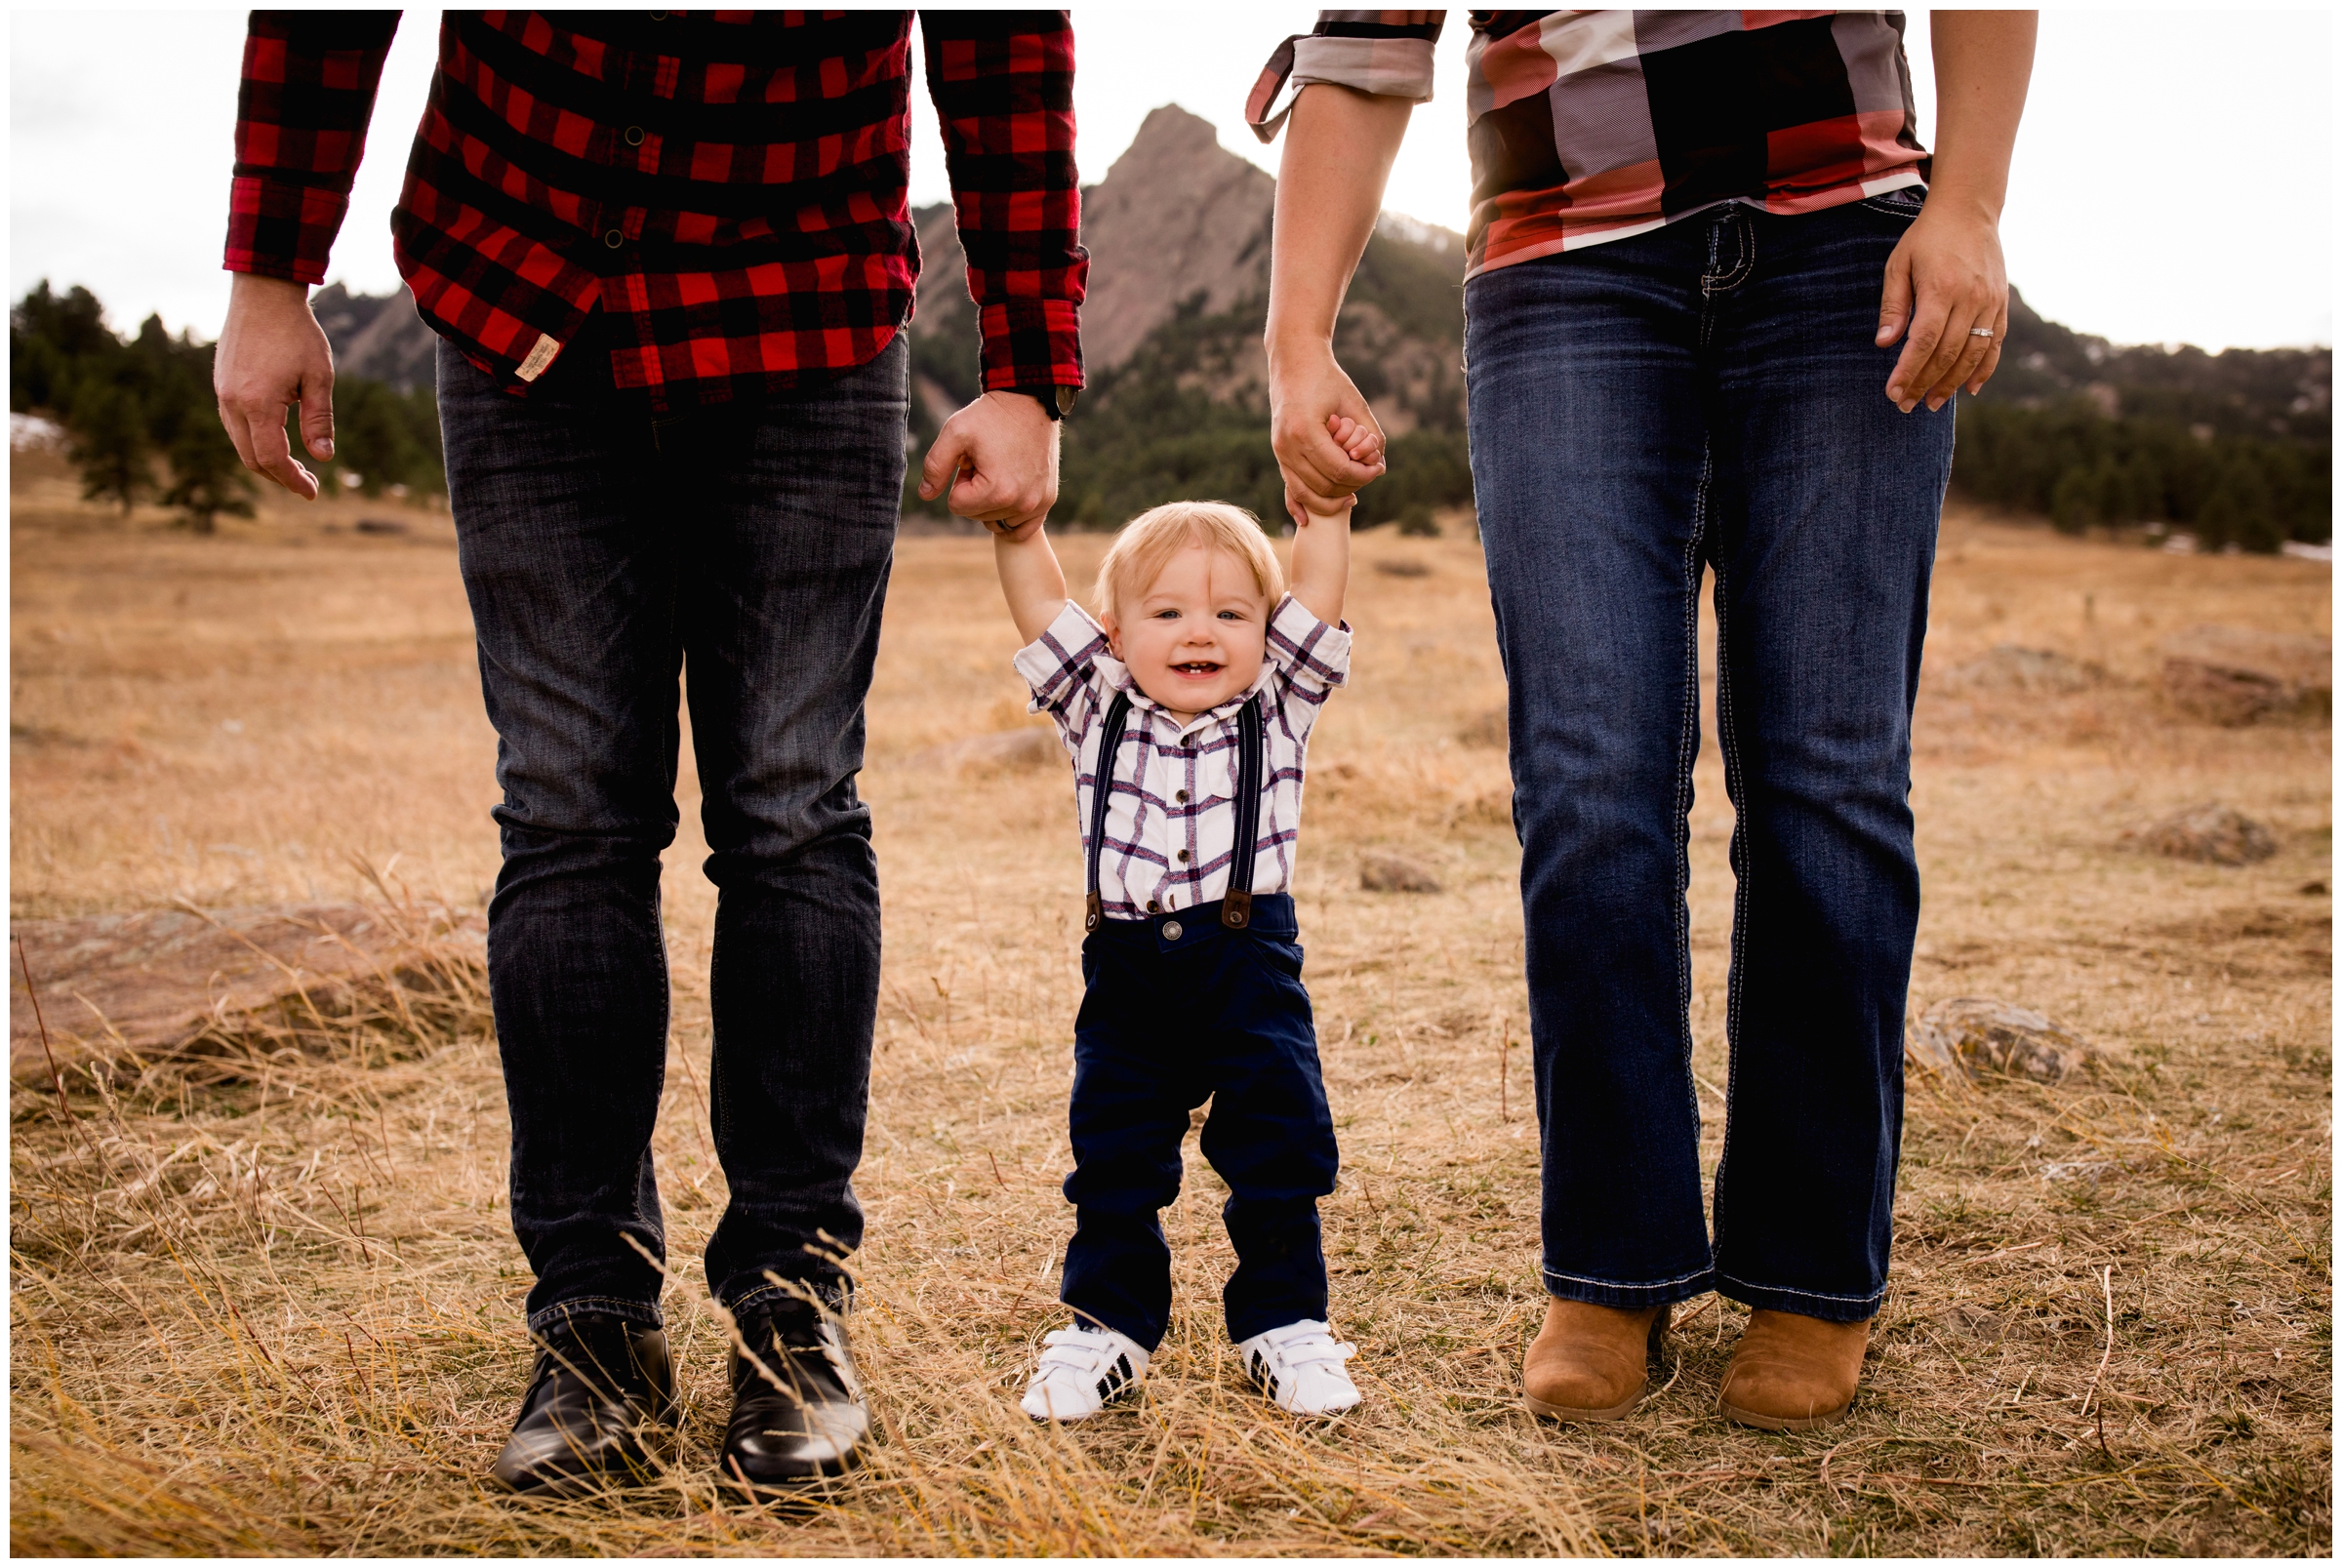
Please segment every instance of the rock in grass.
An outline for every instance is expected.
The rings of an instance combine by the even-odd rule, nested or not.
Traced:
[[[2265,722],[2331,722],[2331,642],[2326,638],[2226,625],[2198,625],[2164,639],[2158,649],[2164,661],[2160,674],[2160,688],[2174,706],[2193,716],[2230,727]]]
[[[1982,1081],[1996,1075],[2022,1077],[2048,1084],[2059,1083],[2094,1052],[2080,1038],[2042,1014],[1995,998],[1963,997],[1944,1000],[1929,1008],[1916,1025],[1906,1051],[1910,1059],[1931,1071]]]
[[[1505,707],[1499,706],[1487,710],[1464,722],[1456,731],[1456,738],[1462,744],[1501,749],[1507,747],[1509,737],[1508,715]]]
[[[1441,891],[1441,883],[1430,869],[1418,862],[1398,854],[1380,853],[1367,855],[1361,862],[1360,886],[1364,891],[1434,894]]]
[[[1985,654],[1946,671],[1945,683],[1950,689],[1982,692],[2018,692],[2030,695],[2067,695],[2095,687],[2105,682],[2107,673],[2099,666],[2052,651],[2001,643]]]
[[[2148,826],[2122,833],[2122,839],[2155,853],[2173,858],[2226,865],[2241,865],[2269,859],[2278,851],[2275,839],[2267,827],[2223,804],[2207,803],[2180,811]]]
[[[916,770],[950,772],[1033,768],[1065,759],[1065,752],[1053,730],[1035,726],[978,736],[961,741],[924,748],[907,760]]]
[[[13,922],[12,933],[25,950],[9,956],[35,976],[42,1014],[20,977],[11,993],[11,1061],[17,1070],[43,1062],[43,1034],[53,1034],[60,1049],[79,1030],[89,1038],[106,1032],[144,1057],[179,1055],[192,1038],[231,1033],[250,1015],[272,1013],[290,996],[300,1001],[303,1025],[347,1014],[343,1002],[354,986],[379,981],[419,996],[457,969],[482,974],[486,921],[477,911],[420,905],[372,907],[351,903],[165,909]],[[434,973],[410,985],[418,969]]]

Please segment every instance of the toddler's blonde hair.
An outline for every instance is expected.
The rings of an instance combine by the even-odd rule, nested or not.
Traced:
[[[1120,606],[1143,595],[1173,556],[1193,543],[1224,552],[1248,567],[1258,587],[1273,608],[1286,591],[1283,572],[1254,513],[1222,502],[1180,502],[1157,506],[1136,516],[1123,528],[1101,564],[1094,594],[1100,612],[1121,618]]]

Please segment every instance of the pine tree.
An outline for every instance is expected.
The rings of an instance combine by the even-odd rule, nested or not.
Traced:
[[[336,432],[339,459],[361,477],[361,492],[370,498],[380,497],[390,485],[408,483],[411,474],[421,467],[422,454],[410,430],[406,410],[400,399],[381,382],[349,377],[336,386]]]
[[[145,415],[135,391],[101,380],[82,381],[73,390],[67,425],[72,438],[68,454],[83,477],[85,500],[115,499],[127,517],[139,497],[152,489],[151,457]]]
[[[169,456],[176,483],[162,498],[165,503],[183,509],[194,532],[205,535],[215,532],[217,515],[225,514],[250,517],[256,512],[248,496],[255,486],[218,422],[188,419],[170,447]]]
[[[2103,494],[2098,469],[2077,465],[2066,469],[2053,488],[2050,505],[2052,524],[2059,532],[2079,535],[2102,520]]]

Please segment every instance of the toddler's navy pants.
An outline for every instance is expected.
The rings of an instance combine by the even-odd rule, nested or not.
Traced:
[[[1228,1332],[1236,1342],[1303,1318],[1325,1320],[1328,1293],[1315,1200],[1333,1190],[1339,1157],[1319,1065],[1292,899],[1279,893],[1255,898],[1247,930],[1224,928],[1218,901],[1145,920],[1103,920],[1083,945],[1086,994],[1077,1018],[1070,1132],[1076,1164],[1063,1190],[1077,1210],[1077,1228],[1066,1258],[1061,1297],[1084,1324],[1108,1326],[1152,1351],[1165,1333],[1171,1298],[1170,1257],[1157,1213],[1177,1196],[1182,1175],[1181,1145],[1194,1107],[1211,1100],[1200,1149],[1232,1190],[1223,1214],[1239,1265],[1222,1292]]]

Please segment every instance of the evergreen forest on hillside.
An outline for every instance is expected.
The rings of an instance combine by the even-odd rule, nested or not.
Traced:
[[[2064,532],[2132,524],[2187,530],[2204,547],[2273,552],[2286,542],[2331,539],[2329,349],[2227,350],[2115,346],[2045,321],[2012,295],[2007,351],[1994,383],[1961,406],[1953,484],[1977,502],[2045,515]],[[80,286],[58,295],[45,280],[11,309],[11,410],[57,420],[89,497],[124,507],[148,499],[178,508],[202,532],[220,515],[251,515],[253,487],[219,423],[211,387],[212,348],[148,317],[127,342],[106,326],[101,302]],[[1283,514],[1257,358],[1265,301],[1210,315],[1197,300],[1176,313],[1120,365],[1095,375],[1065,433],[1060,526],[1108,527],[1167,499],[1213,497],[1247,506],[1274,526]],[[1337,350],[1364,393],[1413,422],[1391,445],[1389,475],[1362,496],[1357,522],[1429,532],[1434,509],[1472,503],[1460,375],[1411,390],[1387,383],[1375,344],[1423,342],[1460,358],[1461,322],[1453,261],[1378,232],[1358,271],[1337,336]],[[427,384],[406,390],[346,371],[335,382],[337,458],[311,466],[334,493],[445,493],[436,403]],[[955,404],[977,393],[975,346],[912,330],[912,372]],[[913,433],[922,447],[937,426],[932,409],[913,396]],[[915,498],[915,469],[907,488],[907,511],[939,511]]]
[[[213,344],[168,334],[158,316],[150,315],[127,342],[106,326],[101,302],[79,285],[60,295],[44,280],[11,309],[11,412],[46,414],[65,429],[68,453],[83,480],[85,498],[116,503],[124,511],[148,499],[179,509],[196,532],[211,533],[220,515],[251,516],[256,486],[222,426],[212,386]],[[445,484],[436,400],[427,386],[403,393],[368,377],[338,375],[333,390],[336,457],[323,462],[294,445],[329,496],[349,488],[371,498],[386,494],[444,494]]]

